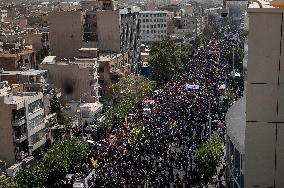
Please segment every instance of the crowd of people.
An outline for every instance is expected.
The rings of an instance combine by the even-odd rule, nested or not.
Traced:
[[[225,59],[225,55],[230,48],[231,43],[225,42],[235,34],[235,28],[226,27],[220,28],[220,30],[214,33],[212,40],[199,48],[186,64],[183,72],[173,76],[171,80],[165,84],[158,87],[156,91],[147,99],[155,102],[148,104],[151,108],[151,115],[147,117],[143,116],[142,109],[138,109],[133,113],[121,127],[115,130],[105,139],[94,144],[91,149],[90,156],[95,162],[96,175],[95,180],[95,186],[103,188],[137,188],[142,187],[169,188],[174,187],[179,188],[200,185],[200,176],[198,172],[198,167],[194,163],[194,156],[197,149],[211,135],[210,130],[213,132],[218,128],[217,124],[224,123],[226,111],[228,107],[228,103],[223,96],[225,91],[236,92],[236,95],[241,95],[242,88],[242,84],[233,85],[228,75],[232,71]],[[219,127],[220,136],[224,139],[225,131],[225,127]],[[230,35],[224,36],[224,32],[231,33]],[[212,120],[212,125],[209,121],[209,116]],[[235,41],[236,45],[241,45],[241,44]],[[222,182],[217,186],[222,187]],[[208,126],[211,125],[212,129]]]

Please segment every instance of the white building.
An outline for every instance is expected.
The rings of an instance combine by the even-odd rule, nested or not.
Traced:
[[[167,35],[167,11],[141,11],[139,16],[140,26],[140,32],[142,39],[141,41],[145,43],[151,42],[160,41]]]

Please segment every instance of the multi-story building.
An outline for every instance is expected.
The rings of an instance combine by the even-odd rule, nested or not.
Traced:
[[[26,156],[39,154],[44,146],[48,138],[48,133],[47,128],[45,124],[45,120],[43,104],[43,93],[28,92],[16,93],[1,92],[0,99],[0,143],[0,158],[6,162],[8,167],[28,157]]]
[[[47,56],[44,60],[40,66],[40,69],[48,70],[49,82],[57,88],[62,88],[62,102],[66,103],[72,100],[78,101],[82,100],[89,103],[95,103],[98,99],[99,95],[98,94],[99,87],[98,83],[98,79],[97,68],[98,68],[97,59],[95,56],[91,57],[85,57],[87,56],[75,58],[68,60],[55,61],[55,56]]]
[[[98,69],[99,77],[99,83],[100,85],[99,94],[101,97],[101,102],[108,104],[112,102],[112,96],[111,85],[118,82],[120,76],[121,76],[125,75],[129,73],[131,69],[131,65],[128,62],[128,57],[127,53],[122,53],[118,54],[101,54],[99,58],[98,57],[99,71]]]
[[[82,48],[83,34],[83,13],[79,10],[75,10],[73,11],[62,11],[49,13],[48,17],[49,31],[49,38],[51,51],[51,55],[55,56],[62,59],[65,58],[72,58],[78,56],[79,52],[78,49]]]
[[[0,53],[0,68],[4,68],[3,69],[12,71],[13,70],[21,70],[22,67],[26,67],[35,68],[37,67],[36,60],[36,54],[34,50],[32,48],[20,46],[20,44],[18,43],[4,43],[3,46],[3,52]]]
[[[142,43],[147,43],[151,42],[160,41],[167,36],[167,11],[141,11],[139,15],[140,28],[141,40]]]
[[[138,72],[138,63],[140,60],[140,29],[138,21],[138,17],[140,9],[136,7],[133,7],[121,9],[109,8],[105,7],[110,2],[112,7],[113,1],[86,1],[84,3],[103,3],[100,7],[98,4],[99,9],[92,9],[86,8],[85,12],[77,11],[63,11],[49,14],[50,33],[49,34],[51,53],[53,55],[60,59],[77,57],[79,53],[78,49],[82,47],[87,48],[97,48],[101,51],[106,52],[122,53],[129,52],[129,61],[131,64],[131,68],[134,72]]]
[[[126,8],[114,10],[99,10],[87,11],[86,14],[85,24],[84,31],[84,41],[83,46],[90,47],[97,47],[100,51],[105,52],[123,53],[128,52],[129,54],[129,63],[131,64],[131,68],[133,72],[138,72],[138,63],[140,60],[140,47],[141,43],[140,36],[140,29],[138,19],[140,9],[137,7],[129,7],[131,8]]]
[[[283,177],[284,171],[284,123],[284,81],[283,62],[284,58],[281,46],[283,39],[283,26],[284,0],[278,1],[260,1],[251,3],[248,8],[249,17],[248,56],[247,88],[246,95],[231,108],[231,116],[228,116],[227,127],[228,136],[227,149],[227,164],[226,177],[227,187],[249,187],[284,187],[284,181]]]
[[[81,7],[83,11],[99,9],[100,10],[116,10],[118,5],[118,2],[115,0],[81,0]]]
[[[3,80],[8,81],[9,84],[22,84],[23,86],[23,91],[26,92],[47,92],[48,88],[48,75],[47,70],[42,70],[26,69],[28,70],[18,71],[4,71],[0,72],[0,80]]]

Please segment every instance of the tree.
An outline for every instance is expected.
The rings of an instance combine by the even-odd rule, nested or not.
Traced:
[[[118,83],[112,85],[112,88],[113,96],[116,102],[122,101],[124,99],[133,99],[135,103],[138,103],[142,101],[147,95],[153,91],[156,85],[155,82],[148,79],[142,76],[138,75],[130,74],[130,75],[122,77],[120,79]]]
[[[192,55],[193,48],[191,48],[193,47],[187,44],[182,44],[180,47],[180,53],[181,53],[180,57],[182,62],[187,62],[190,55]]]
[[[72,125],[72,121],[71,118],[70,118],[63,114],[62,107],[60,103],[56,93],[54,89],[53,94],[53,96],[51,100],[50,101],[50,106],[49,111],[50,109],[50,113],[56,113],[57,117],[57,122],[61,125],[63,125],[66,129],[70,129]]]
[[[20,188],[13,180],[12,178],[6,178],[8,179],[4,178],[0,178],[0,188]]]
[[[243,63],[244,54],[244,50],[240,48],[235,48],[234,51],[234,65],[236,70],[240,72],[242,72],[243,67],[241,66],[243,66],[242,61]],[[232,66],[233,63],[233,49],[229,51],[225,56],[226,59],[229,63],[232,68],[233,64]]]
[[[240,39],[242,42],[246,42],[245,41],[248,36],[248,30],[246,29],[242,29],[240,32]]]
[[[185,48],[185,46],[182,48],[177,47],[173,40],[169,37],[165,37],[161,42],[155,42],[151,48],[150,53],[150,59],[149,64],[151,69],[150,78],[160,84],[165,82],[169,80],[173,74],[182,69],[186,59],[187,51],[180,51],[185,49],[187,50],[190,48]]]
[[[16,185],[20,185],[17,187],[26,188],[43,188],[46,176],[46,172],[43,166],[41,165],[37,165],[23,170],[18,173],[17,174],[13,179]]]
[[[41,162],[48,174],[47,178],[46,179],[46,184],[49,185],[53,185],[60,182],[64,177],[71,169],[73,167],[79,164],[84,160],[87,158],[88,150],[88,146],[77,138],[73,138],[69,137],[53,145],[53,147],[48,151],[46,155]]]
[[[216,170],[217,166],[221,164],[223,153],[222,143],[220,137],[216,136],[212,137],[211,141],[207,141],[201,145],[200,149],[199,147],[194,158],[194,161],[197,166],[198,169],[202,179],[202,183],[206,184],[210,182]]]

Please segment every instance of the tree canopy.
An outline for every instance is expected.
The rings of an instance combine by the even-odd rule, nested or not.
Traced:
[[[197,166],[198,169],[201,176],[203,184],[204,183],[209,183],[216,170],[217,166],[221,164],[222,160],[223,153],[222,142],[220,138],[221,137],[215,136],[213,137],[212,137],[211,141],[209,140],[203,143],[200,148],[199,147],[194,158],[194,161]]]
[[[182,46],[177,46],[174,42],[170,37],[166,37],[166,38],[159,42],[155,42],[151,48],[150,53],[150,59],[149,63],[151,70],[150,79],[155,80],[158,84],[163,83],[169,80],[173,74],[182,69],[183,69],[184,65],[192,51],[192,50],[191,46],[184,44],[180,45]]]
[[[67,173],[75,166],[87,159],[88,150],[88,146],[77,138],[72,138],[68,137],[53,145],[51,149],[47,152],[44,158],[36,165],[21,171],[10,181],[6,181],[4,185],[10,185],[15,188],[32,188],[53,187],[62,180]],[[1,180],[0,182],[0,188],[1,188]]]
[[[156,86],[156,83],[142,76],[138,75],[134,75],[130,74],[132,75],[125,76],[120,79],[120,81],[112,86],[113,91],[113,95],[115,102],[113,106],[109,107],[107,111],[104,113],[104,117],[105,117],[103,121],[97,123],[97,127],[96,133],[98,138],[104,137],[113,130],[118,127],[122,125],[122,123],[127,115],[133,111],[136,105],[140,104],[146,96],[154,90]]]

